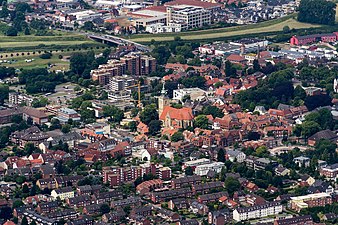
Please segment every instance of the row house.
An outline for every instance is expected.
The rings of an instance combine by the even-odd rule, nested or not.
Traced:
[[[121,207],[123,208],[127,206],[137,207],[137,206],[141,205],[142,201],[140,197],[127,197],[129,198],[113,201],[112,201],[110,205],[111,207],[117,209],[115,208]]]
[[[73,209],[62,209],[64,210],[48,213],[48,217],[52,219],[54,219],[58,221],[62,220],[62,219],[66,221],[69,220],[76,219],[78,217],[78,213]]]
[[[192,190],[194,195],[199,194],[206,194],[212,191],[214,191],[218,190],[223,189],[223,183],[219,181],[214,181],[216,182],[209,182],[201,184],[196,185],[192,185]]]
[[[171,199],[180,198],[190,198],[193,194],[190,188],[181,188],[179,189],[169,190],[161,192],[152,192],[150,196],[152,202],[156,203],[169,200]]]
[[[194,175],[190,176],[178,178],[171,180],[171,187],[175,189],[184,187],[188,186],[201,184],[202,178],[202,177],[197,175]]]
[[[292,127],[290,126],[269,126],[264,128],[264,132],[266,135],[271,134],[276,138],[280,138],[286,136],[290,136],[292,133]]]
[[[232,218],[232,216],[229,210],[227,209],[221,209],[223,210],[213,211],[209,212],[208,215],[208,222],[209,224],[218,225],[223,225],[231,222]]]
[[[101,193],[100,192],[102,188],[102,185],[82,185],[84,186],[80,186],[76,188],[76,191],[78,195],[88,195]]]
[[[104,214],[102,217],[102,221],[106,223],[112,223],[110,222],[116,223],[122,219],[126,217],[126,213],[121,209],[119,210],[114,211]]]
[[[94,197],[96,204],[107,203],[112,201],[117,200],[123,199],[123,195],[121,191],[117,190],[111,190],[113,191],[105,192],[101,192],[94,195]]]
[[[56,212],[58,208],[58,202],[54,201],[51,202],[41,203],[37,205],[36,211],[42,214],[42,213],[47,214],[47,213]]]
[[[152,206],[144,206],[142,207],[138,207],[133,209],[130,214],[131,218],[135,218],[139,216],[145,217],[152,216],[153,209]]]
[[[84,195],[80,196],[77,196],[73,198],[70,198],[66,199],[66,203],[71,207],[75,207],[80,208],[78,207],[83,207],[93,204],[94,202],[91,198],[91,197]]]
[[[189,207],[189,201],[188,203],[187,199],[183,198],[175,198],[177,199],[173,199],[168,202],[168,208],[172,210],[176,209],[179,210],[184,209],[188,209]]]
[[[189,211],[195,214],[203,215],[203,216],[207,214],[209,211],[209,209],[207,205],[200,203],[196,201],[192,201],[190,204]]]
[[[39,179],[36,183],[37,186],[42,190],[46,189],[44,188],[52,189],[56,189],[58,186],[56,179],[52,178],[49,178],[45,179]]]
[[[280,219],[276,219],[274,222],[274,225],[313,225],[314,223],[312,217],[309,215],[305,215],[303,216],[296,216],[289,218]]]
[[[156,212],[156,215],[162,218],[171,222],[175,222],[179,221],[180,217],[181,216],[177,213],[160,207],[156,208],[158,207],[155,208]]]
[[[57,188],[71,186],[77,186],[78,181],[82,180],[85,177],[81,175],[70,175],[68,176],[60,176],[55,178],[56,184],[57,182]]]
[[[219,199],[225,196],[228,196],[228,193],[226,192],[216,192],[218,193],[214,193],[201,195],[198,196],[198,202],[200,203],[207,204],[207,203],[219,201]]]
[[[155,179],[153,180],[145,181],[140,184],[136,187],[136,192],[141,195],[143,195],[150,192],[151,191],[155,189],[162,188],[163,186],[163,181],[160,179]]]
[[[91,204],[93,205],[88,205],[83,208],[83,213],[87,215],[95,215],[100,214],[100,209],[102,205],[103,204]]]

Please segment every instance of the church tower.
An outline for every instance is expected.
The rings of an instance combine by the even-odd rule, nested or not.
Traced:
[[[159,115],[160,117],[163,111],[165,106],[169,106],[170,104],[170,99],[166,96],[167,90],[166,92],[164,85],[165,85],[163,82],[163,87],[161,91],[161,96],[158,97],[158,103],[159,111]]]

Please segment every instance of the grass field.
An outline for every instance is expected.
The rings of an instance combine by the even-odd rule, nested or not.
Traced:
[[[102,48],[96,49],[97,46],[103,46],[102,44],[88,39],[84,35],[54,31],[55,35],[53,36],[43,36],[25,35],[15,36],[17,37],[0,36],[0,49],[1,60],[8,60],[12,63],[0,63],[0,66],[14,67],[17,69],[27,68],[46,67],[51,64],[56,64],[50,70],[65,70],[69,69],[69,63],[65,58],[76,52],[81,52],[88,51],[92,49],[97,53],[103,52]],[[42,59],[39,57],[45,50],[52,51],[53,55],[51,59]],[[82,43],[93,48],[81,48]],[[34,59],[34,61],[27,63],[25,59]],[[63,60],[59,59],[59,55],[63,55]],[[23,52],[25,56],[21,56]]]
[[[185,32],[169,34],[157,34],[141,35],[137,35],[131,36],[131,40],[138,42],[149,42],[153,39],[156,41],[172,41],[175,36],[179,36],[185,40],[192,40],[213,39],[232,36],[248,34],[255,34],[269,32],[282,31],[284,26],[288,26],[292,29],[299,29],[314,28],[322,26],[320,25],[311,24],[303,23],[299,22],[291,16],[286,17],[278,19],[260,23],[256,24],[239,26],[223,28],[214,29],[210,30],[194,31]]]

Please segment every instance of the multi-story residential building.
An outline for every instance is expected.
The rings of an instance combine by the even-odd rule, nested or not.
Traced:
[[[23,104],[29,106],[31,106],[34,99],[33,97],[28,95],[16,92],[10,92],[8,98],[9,96],[8,103],[14,105],[19,105]]]
[[[57,116],[56,118],[62,123],[67,123],[71,118],[74,121],[80,121],[81,117],[79,113],[78,114],[75,110],[68,108],[60,108],[57,112]]]
[[[103,170],[103,182],[108,183],[112,186],[117,186],[123,183],[127,182],[131,182],[135,181],[138,177],[142,177],[145,174],[151,174],[156,175],[160,178],[158,179],[163,179],[165,180],[171,178],[171,169],[168,167],[164,167],[160,165],[150,164],[143,164],[139,166],[123,167],[113,167],[107,168]]]
[[[135,79],[129,76],[114,76],[113,78],[112,76],[109,82],[110,90],[113,91],[120,91],[124,90],[128,87],[133,85],[135,83]]]
[[[324,176],[329,179],[337,179],[338,175],[338,163],[328,166],[324,167],[321,167],[319,171],[320,173],[320,175]]]
[[[133,52],[129,54],[122,57],[118,60],[113,58],[106,63],[108,64],[100,65],[98,69],[90,71],[91,77],[94,81],[98,81],[100,85],[104,85],[108,84],[111,78],[115,76],[120,76],[124,75],[128,73],[133,76],[141,76],[150,74],[152,72],[156,71],[156,67],[157,63],[155,58],[136,52]]]
[[[33,126],[23,131],[16,131],[10,135],[10,138],[11,142],[17,145],[22,148],[28,143],[32,143],[36,146],[37,146],[42,142],[46,141],[50,136],[47,133],[40,131],[39,127]]]
[[[289,204],[292,210],[300,211],[303,209],[309,208],[322,206],[331,205],[333,201],[331,195],[327,193],[317,193],[313,194],[305,195],[303,196],[291,197]]]
[[[211,160],[210,159],[203,158],[199,159],[190,161],[184,162],[182,166],[182,170],[184,170],[188,167],[192,167],[190,168],[195,169],[197,166],[211,163]]]
[[[51,192],[51,196],[55,197],[53,198],[55,199],[60,198],[62,200],[70,198],[73,198],[74,196],[74,192],[72,188],[73,187],[63,187],[65,188],[56,189]]]
[[[205,25],[210,25],[211,23],[211,12],[208,10],[201,8],[203,7],[199,7],[189,6],[184,5],[182,6],[171,6],[167,7],[167,23],[175,23],[180,24],[182,25],[182,29],[188,29],[192,28],[201,27]]]
[[[183,88],[181,89],[177,89],[173,91],[173,99],[182,101],[185,96],[190,96],[190,99],[193,101],[197,100],[205,96],[207,92],[199,88]]]
[[[204,176],[206,176],[207,175],[209,171],[214,171],[216,173],[220,173],[223,167],[224,167],[224,163],[222,162],[212,162],[212,163],[196,166],[194,173],[197,175]]]
[[[107,64],[100,65],[98,69],[92,70],[91,71],[91,78],[95,81],[99,81],[97,82],[101,85],[104,85],[108,84],[111,77],[114,76],[121,76],[126,73],[126,65],[125,63],[115,59],[112,59],[108,61]]]
[[[280,202],[276,201],[277,202],[271,202],[261,205],[257,205],[249,207],[243,208],[238,208],[233,211],[233,219],[236,221],[242,221],[259,218],[266,217],[272,215],[276,215],[282,212],[282,205]]]

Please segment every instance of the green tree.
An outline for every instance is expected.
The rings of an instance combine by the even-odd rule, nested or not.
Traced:
[[[188,166],[185,170],[185,175],[189,176],[193,175],[193,171],[192,167]]]
[[[26,217],[25,216],[22,218],[21,225],[28,225],[28,221]]]
[[[158,120],[159,118],[159,117],[156,106],[155,104],[149,104],[151,105],[146,105],[143,110],[140,114],[140,120],[147,125],[149,125],[152,120]]]
[[[69,124],[66,124],[62,125],[61,131],[64,133],[69,133],[71,129],[71,125]]]
[[[110,212],[110,208],[108,204],[102,204],[100,207],[100,211],[102,214],[109,213]]]
[[[209,129],[209,122],[208,118],[204,115],[198,115],[195,119],[194,125],[199,128],[205,129]]]
[[[225,162],[225,150],[222,148],[221,147],[218,151],[217,156],[217,161],[220,162]]]
[[[108,106],[104,106],[103,109],[103,115],[106,117],[111,117],[112,121],[117,123],[121,122],[124,117],[124,112],[115,106],[114,105],[110,105]]]
[[[240,184],[238,180],[232,177],[227,177],[224,182],[224,187],[228,192],[231,196],[233,195],[235,191],[238,191],[240,187]]]
[[[224,116],[224,112],[223,114],[222,110],[215,106],[207,105],[209,106],[207,106],[202,109],[202,113],[205,115],[212,115],[213,117],[214,118],[219,117],[217,118],[222,118]]]
[[[178,132],[180,131],[176,132],[171,136],[171,141],[173,142],[177,142],[183,140],[184,140],[184,136],[183,136],[182,132]]]
[[[18,32],[18,30],[17,29],[13,27],[9,27],[7,31],[6,30],[6,35],[9,36],[17,36]]]
[[[290,33],[290,27],[288,26],[284,26],[283,29],[283,33],[288,34],[286,33]]]
[[[313,23],[329,25],[334,25],[335,23],[335,14],[336,4],[330,1],[322,0],[301,0],[299,7],[298,20],[299,22]]]
[[[162,123],[162,121],[158,120],[153,120],[149,122],[148,128],[149,132],[148,133],[153,136],[157,135],[161,129]]]

